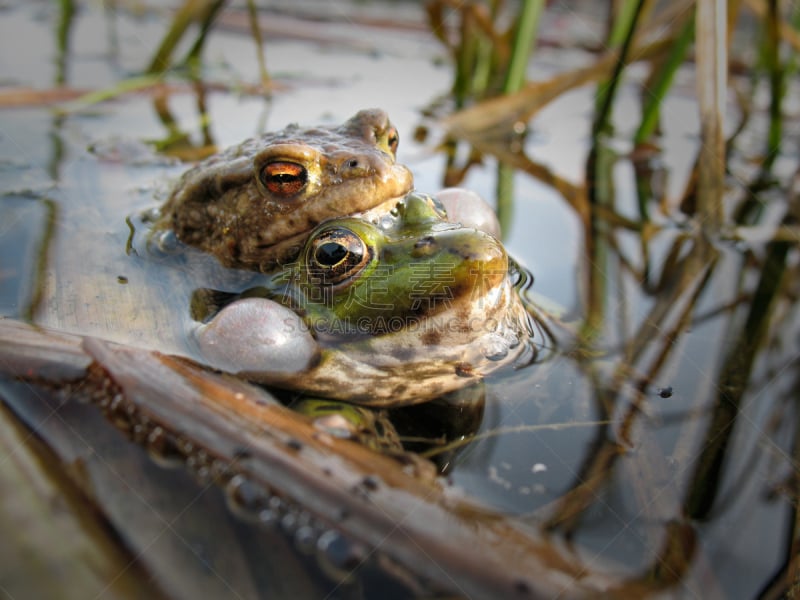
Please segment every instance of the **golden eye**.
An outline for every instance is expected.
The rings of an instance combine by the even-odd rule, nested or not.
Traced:
[[[308,257],[308,265],[310,274],[320,276],[324,284],[331,285],[353,278],[361,272],[368,263],[372,255],[371,250],[363,240],[351,230],[340,227],[324,231],[311,241]]]
[[[390,151],[393,156],[396,156],[397,149],[399,144],[399,136],[398,132],[396,128],[392,126],[387,132],[386,137],[386,141]]]
[[[308,173],[306,168],[302,165],[297,163],[285,161],[276,161],[267,163],[263,166],[259,174],[260,180],[266,190],[275,195],[285,197],[293,196],[302,191],[306,184],[308,179]]]

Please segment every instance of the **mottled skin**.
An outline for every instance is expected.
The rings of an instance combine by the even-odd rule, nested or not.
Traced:
[[[347,216],[323,223],[311,233],[297,261],[264,278],[261,285],[248,291],[198,330],[196,337],[201,352],[211,364],[236,372],[249,379],[332,398],[374,406],[395,406],[426,401],[481,380],[481,376],[530,352],[531,323],[508,274],[508,257],[502,245],[490,234],[447,221],[440,205],[428,196],[411,193],[392,211],[372,220]]]
[[[385,113],[377,108],[361,111],[339,127],[301,128],[295,125],[244,142],[204,161],[185,173],[162,208],[156,231],[173,230],[179,240],[216,256],[224,266],[266,271],[292,254],[301,245],[306,233],[324,220],[363,211],[403,196],[412,188],[412,175],[406,167],[396,163],[398,135]]]

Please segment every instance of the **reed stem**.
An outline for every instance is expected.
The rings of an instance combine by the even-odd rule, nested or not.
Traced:
[[[724,123],[727,77],[727,11],[726,0],[705,0],[696,3],[696,15],[697,31],[695,36],[697,71],[697,85],[700,115],[701,143],[698,160],[697,211],[702,220],[702,226],[706,233],[716,234],[722,225],[723,215],[722,206],[726,158],[724,134]]]

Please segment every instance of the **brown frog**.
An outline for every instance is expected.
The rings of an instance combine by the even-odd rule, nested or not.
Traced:
[[[303,128],[296,125],[249,140],[205,160],[184,174],[162,208],[155,231],[172,230],[180,241],[215,255],[224,266],[266,271],[291,256],[301,246],[308,232],[325,219],[356,213],[385,204],[391,206],[412,188],[413,180],[409,169],[395,161],[399,135],[383,110],[367,109],[359,112],[340,126]]]

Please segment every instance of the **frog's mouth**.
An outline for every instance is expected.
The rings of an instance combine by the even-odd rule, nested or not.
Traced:
[[[377,223],[381,217],[391,213],[397,206],[403,202],[407,193],[411,190],[406,190],[403,194],[390,198],[378,204],[367,210],[351,215],[351,216]]]
[[[490,314],[497,310],[503,303],[501,299],[508,284],[509,264],[507,255],[501,244],[494,238],[478,230],[463,230],[453,232],[460,235],[468,231],[466,243],[462,246],[447,251],[457,255],[459,264],[453,273],[455,281],[451,284],[453,301],[440,306],[434,305],[432,315],[448,309],[455,312],[456,316]]]
[[[317,381],[321,393],[360,404],[396,406],[421,402],[481,380],[504,365],[516,368],[535,361],[538,351],[533,338],[526,312],[510,279],[506,278],[486,299],[495,304],[488,311],[477,303],[458,309],[453,313],[445,311],[420,321],[404,321],[401,330],[394,327],[402,322],[388,319],[383,323],[387,329],[374,335],[357,338],[339,338],[329,345],[323,344],[321,369],[327,377]],[[296,385],[303,385],[298,377]]]

